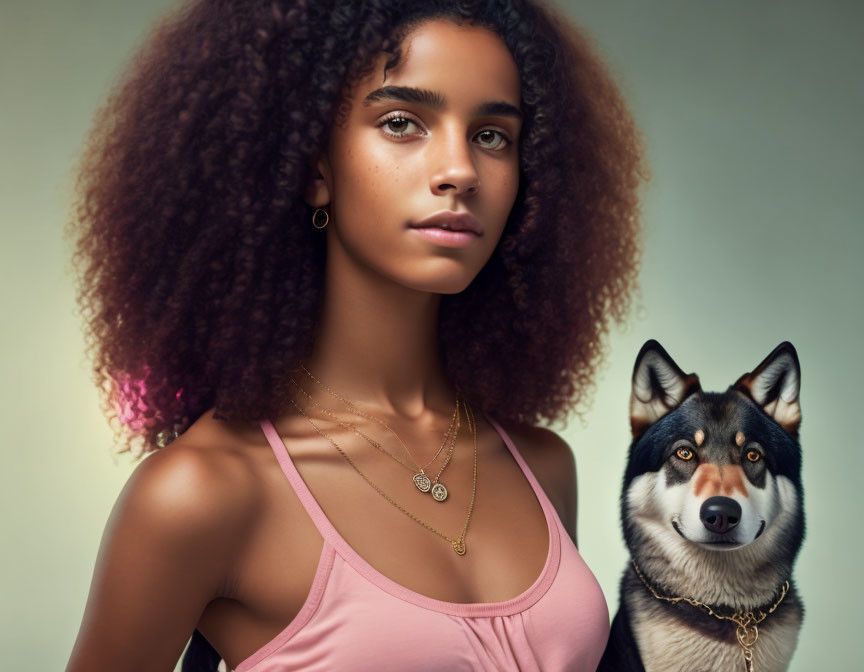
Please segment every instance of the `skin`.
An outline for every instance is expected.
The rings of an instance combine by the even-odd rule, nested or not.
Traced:
[[[518,115],[477,115],[477,106],[489,101],[520,105],[518,68],[502,40],[486,29],[437,20],[423,23],[406,37],[404,61],[383,80],[383,64],[349,93],[351,110],[344,124],[333,128],[327,154],[317,158],[306,201],[329,212],[324,300],[314,351],[304,365],[321,381],[393,428],[419,464],[426,464],[438,449],[454,412],[455,392],[443,372],[435,334],[441,294],[463,291],[487,262],[501,236],[518,188]],[[321,552],[322,538],[292,490],[257,424],[216,420],[210,410],[173,443],[144,460],[129,479],[114,508],[105,531],[82,624],[67,670],[165,670],[173,667],[193,629],[198,627],[232,668],[280,633],[304,605]],[[548,528],[537,498],[500,436],[481,415],[477,416],[478,486],[464,557],[383,499],[294,409],[273,421],[303,479],[339,533],[377,571],[413,591],[449,602],[494,602],[508,600],[524,592],[540,574],[548,552]],[[408,510],[448,536],[456,536],[464,524],[472,491],[473,443],[464,416],[452,459],[441,478],[452,494],[443,504],[416,493],[407,470],[331,420],[298,392],[297,401],[372,481]],[[576,480],[573,454],[564,440],[547,429],[507,424],[506,429],[575,540]],[[406,226],[442,209],[472,213],[484,232],[466,248],[440,248]],[[319,404],[379,442],[404,462],[411,463],[398,440],[371,420],[353,414],[305,375],[294,371],[295,379]],[[368,94],[384,86],[405,86],[437,91],[447,103],[439,108],[385,98],[363,105]],[[410,121],[378,125],[391,112]]]

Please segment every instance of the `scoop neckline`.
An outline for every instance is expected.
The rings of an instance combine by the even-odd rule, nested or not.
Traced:
[[[499,424],[484,413],[484,417],[497,431],[529,482],[546,520],[548,545],[545,563],[535,581],[520,594],[507,600],[495,602],[477,602],[467,603],[443,601],[412,590],[381,573],[353,549],[326,516],[322,508],[296,468],[284,442],[269,419],[262,419],[260,423],[273,448],[280,466],[324,539],[347,564],[365,578],[386,592],[402,600],[430,610],[456,616],[505,616],[523,611],[538,601],[554,581],[560,561],[560,533],[552,505],[510,438]],[[273,439],[278,439],[282,449],[277,451]]]

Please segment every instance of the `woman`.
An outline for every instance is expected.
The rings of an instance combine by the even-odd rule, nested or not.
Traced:
[[[105,532],[80,632],[67,670],[170,670],[195,630],[184,668],[251,670],[508,670],[594,670],[608,635],[608,612],[598,585],[575,548],[575,465],[567,443],[535,422],[560,418],[583,398],[601,354],[600,340],[610,321],[623,319],[635,274],[640,152],[630,117],[601,65],[566,20],[534,2],[331,2],[202,0],[183,7],[159,25],[97,121],[81,174],[77,260],[84,263],[81,299],[97,354],[96,375],[131,450],[154,453],[137,467],[118,499]]]

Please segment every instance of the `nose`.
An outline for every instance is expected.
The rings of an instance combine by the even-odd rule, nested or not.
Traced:
[[[439,144],[434,153],[433,164],[435,168],[431,176],[430,185],[432,192],[437,195],[445,195],[449,189],[457,194],[471,194],[476,193],[479,187],[479,179],[469,145],[462,132],[454,129],[453,131],[442,131],[439,135]]]
[[[710,531],[719,534],[724,534],[735,528],[739,524],[741,517],[741,507],[734,499],[722,496],[714,496],[707,499],[702,505],[700,511],[700,518],[706,528]]]

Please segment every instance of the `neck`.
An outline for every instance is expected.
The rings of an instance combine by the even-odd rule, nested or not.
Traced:
[[[349,259],[341,247],[333,246],[328,252],[322,305],[317,327],[313,351],[304,364],[313,375],[366,411],[409,421],[424,421],[424,415],[452,415],[455,393],[444,375],[439,352],[437,332],[440,295],[407,287]]]
[[[637,576],[646,589],[654,598],[671,603],[685,602],[697,607],[707,608],[709,615],[718,615],[720,605],[701,601],[689,595],[665,594],[662,588],[652,584],[642,571],[636,562],[631,560],[631,564]],[[768,613],[773,612],[786,595],[791,583],[786,579],[783,583],[775,587],[770,602],[732,605],[737,614],[752,612]],[[725,614],[720,613],[721,617]],[[727,607],[730,605],[722,605]]]

